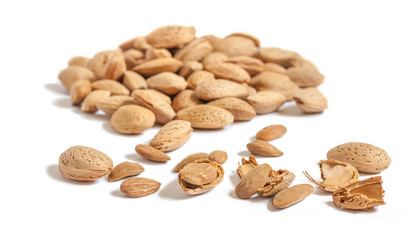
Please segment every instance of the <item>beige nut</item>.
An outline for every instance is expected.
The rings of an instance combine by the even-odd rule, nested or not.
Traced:
[[[233,115],[228,111],[222,108],[216,106],[199,104],[194,106],[189,107],[182,110],[177,113],[177,119],[185,120],[191,122],[192,128],[214,129],[218,129],[233,123],[234,119]]]
[[[180,147],[187,142],[190,137],[193,130],[189,121],[179,120],[173,120],[164,125],[159,131],[153,138],[150,142],[149,145],[154,148],[165,152],[174,150]]]
[[[110,122],[112,126],[117,132],[125,134],[138,134],[147,129],[153,126],[155,122],[155,115],[148,109],[135,105],[124,105],[115,111],[112,116]]]

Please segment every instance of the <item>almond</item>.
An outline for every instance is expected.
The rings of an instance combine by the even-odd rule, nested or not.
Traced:
[[[142,63],[140,62],[146,58],[144,58],[144,54],[142,51],[135,49],[130,49],[126,51],[123,54],[126,65],[126,69],[128,70],[133,68],[140,63]]]
[[[164,26],[156,29],[147,35],[145,38],[148,44],[155,48],[171,48],[180,46],[190,42],[195,39],[195,31],[194,27],[188,27],[176,25],[171,25],[169,26]]]
[[[106,90],[111,92],[111,95],[124,95],[128,96],[130,95],[130,91],[123,85],[120,83],[116,81],[107,79],[105,79],[101,80],[95,81],[91,83],[91,86],[93,90]]]
[[[120,191],[130,197],[135,198],[143,197],[154,193],[160,188],[161,183],[158,182],[152,179],[144,178],[136,177],[138,178],[130,178],[123,181],[120,186]]]
[[[196,87],[196,94],[199,99],[208,101],[226,97],[236,97],[243,98],[248,96],[248,90],[245,86],[228,80],[219,79],[212,81],[205,81]]]
[[[140,64],[133,68],[132,70],[141,74],[148,77],[159,73],[166,72],[173,72],[173,73],[177,72],[182,65],[183,65],[182,62],[176,59],[172,58],[159,58],[153,60],[147,61]]]
[[[105,113],[109,115],[112,115],[116,110],[122,106],[131,104],[135,104],[133,101],[132,97],[128,96],[121,95],[118,95],[114,96],[110,96],[104,99],[97,103],[97,108]]]
[[[148,44],[145,38],[145,37],[142,36],[140,37],[135,38],[133,45],[134,48],[141,51],[145,51],[152,47],[150,44]]]
[[[193,89],[195,90],[198,85],[203,82],[207,81],[211,81],[215,80],[215,78],[214,74],[207,71],[200,70],[194,72],[189,76],[187,80],[188,88]]]
[[[165,152],[174,150],[182,146],[190,137],[193,130],[189,121],[179,120],[173,120],[164,125],[154,137],[150,142],[149,145],[154,148]]]
[[[88,61],[87,66],[90,70],[94,72],[96,79],[103,79],[105,74],[106,68],[106,66],[110,59],[116,55],[121,54],[121,50],[105,50],[107,51],[102,51],[96,54]]]
[[[260,40],[256,37],[250,34],[246,33],[236,32],[237,33],[233,33],[229,35],[228,34],[228,38],[230,36],[238,36],[243,37],[249,39],[253,41],[256,47],[259,47],[260,45]]]
[[[87,95],[81,105],[81,110],[84,112],[90,113],[94,113],[98,111],[97,104],[104,99],[110,96],[110,91],[104,90],[97,90],[93,91]]]
[[[147,85],[145,80],[144,77],[137,73],[132,71],[125,71],[123,77],[123,83],[131,92],[137,89],[147,89]]]
[[[256,45],[255,45],[254,41],[246,37],[236,36],[228,36],[215,44],[215,48],[214,51],[223,53],[224,54],[228,56],[251,56],[255,53],[256,49]]]
[[[285,68],[282,66],[278,64],[274,63],[267,62],[265,63],[264,64],[264,71],[273,72],[282,74],[286,74],[286,68]]]
[[[200,152],[202,153],[197,153],[191,154],[186,157],[179,162],[174,168],[173,171],[175,172],[179,172],[183,167],[189,163],[196,161],[194,160],[205,159],[209,159],[209,155],[206,153],[204,153]]]
[[[267,47],[269,48],[264,47],[266,48],[259,48],[258,55],[259,58],[265,62],[269,62],[274,63],[287,67],[291,66],[291,61],[300,58],[300,55],[295,52],[278,48],[273,48]]]
[[[227,80],[231,80],[240,83],[248,82],[250,80],[250,76],[249,73],[239,66],[232,63],[219,63],[217,64],[209,64],[205,65],[205,69],[210,72],[214,74],[216,78],[226,79]]]
[[[249,75],[254,75],[264,70],[264,63],[260,60],[259,59],[247,56],[233,56],[235,57],[230,57],[224,62],[236,64],[237,65],[244,69],[244,70],[248,72]]]
[[[280,93],[285,96],[287,101],[293,100],[293,96],[299,89],[298,85],[291,81],[289,77],[283,74],[273,72],[263,71],[252,78],[252,79],[249,83],[249,85],[257,89],[257,91],[270,90]]]
[[[275,157],[282,156],[283,154],[283,152],[282,152],[275,147],[269,143],[264,141],[259,140],[255,140],[247,144],[247,147],[248,149],[252,154],[259,155],[267,157]]]
[[[292,67],[287,69],[286,73],[294,83],[296,83],[299,87],[303,88],[312,87],[316,87],[324,82],[324,78],[325,78],[321,73],[316,70],[311,68],[301,67]]]
[[[145,53],[145,59],[149,61],[150,60],[161,58],[172,58],[172,55],[167,49],[163,48],[149,48]]]
[[[80,80],[86,80],[93,81],[97,78],[96,77],[92,71],[84,67],[74,66],[70,66],[60,72],[58,76],[62,84],[66,89],[70,90],[72,85],[77,81]]]
[[[179,75],[185,78],[189,77],[190,75],[196,71],[202,70],[203,68],[203,67],[202,63],[195,61],[188,61],[186,62],[185,62],[179,71]]]
[[[219,64],[225,62],[227,59],[228,61],[228,56],[222,53],[218,52],[213,52],[208,54],[207,54],[202,61],[203,65],[206,66],[206,65]]]
[[[312,87],[313,88],[308,88],[302,89],[294,94],[294,99],[298,107],[303,111],[307,113],[319,113],[324,111],[328,106],[326,97],[317,89]]]
[[[137,175],[141,173],[145,170],[139,163],[129,162],[123,162],[115,166],[108,176],[108,182],[118,181],[119,180],[128,177]]]
[[[144,145],[140,144],[135,147],[135,151],[142,157],[146,159],[158,162],[164,162],[170,160],[171,158],[166,154],[161,151],[154,148],[148,145]]]
[[[187,84],[184,78],[173,73],[168,72],[164,72],[155,75],[147,79],[146,82],[148,87],[154,89],[158,90],[168,95],[174,95],[183,90],[187,87]]]
[[[272,203],[274,207],[279,208],[285,208],[290,206],[303,200],[312,193],[313,193],[314,189],[312,185],[308,184],[298,184],[300,185],[295,185],[289,188],[287,188],[283,190],[276,194],[274,198]]]
[[[109,59],[106,65],[105,64],[104,75],[104,79],[106,79],[119,80],[120,78],[127,69],[126,64],[124,57],[122,53],[118,53],[111,57]]]
[[[177,113],[177,119],[185,120],[191,122],[192,127],[197,128],[210,129],[214,129],[221,128],[230,124],[233,123],[234,119],[233,115],[228,111],[222,108],[216,106],[208,105],[201,105],[201,104],[186,108],[182,110]]]
[[[250,104],[243,100],[238,98],[232,97],[226,97],[209,102],[208,105],[218,106],[227,110],[234,116],[234,120],[237,121],[248,121],[255,117],[256,116],[256,112],[255,110]]]
[[[259,114],[264,114],[276,111],[277,110],[283,105],[286,100],[286,97],[279,93],[273,91],[267,90],[263,90],[265,91],[260,91],[255,94],[251,95],[247,98],[247,101],[254,107],[256,112]]]
[[[89,60],[89,58],[81,56],[74,56],[76,57],[72,57],[68,62],[68,66],[73,66],[86,67]]]
[[[125,105],[116,110],[112,116],[110,121],[112,126],[117,132],[125,134],[138,134],[147,129],[153,126],[155,122],[155,115],[149,110],[143,107],[135,105]]]
[[[256,166],[247,173],[240,181],[235,188],[235,192],[237,196],[243,199],[247,199],[251,197],[257,193],[258,189],[262,188],[268,181],[271,170],[270,166],[266,164],[262,164]]]
[[[222,164],[226,162],[228,158],[228,156],[226,152],[221,150],[213,150],[209,155],[209,160],[214,161],[220,164]]]
[[[200,61],[207,55],[212,52],[213,48],[211,44],[210,44],[208,40],[202,37],[203,38],[198,38],[194,40],[182,48],[177,51],[174,56],[175,58],[184,62],[191,61]]]
[[[204,102],[197,98],[194,90],[187,89],[178,93],[174,98],[172,102],[172,108],[177,112],[185,108],[196,105],[201,104],[205,103]]]
[[[368,173],[378,173],[388,168],[391,163],[391,159],[387,153],[387,152],[380,148],[367,143],[355,142],[350,142],[348,143],[342,144],[335,147],[328,151],[327,158],[337,160],[348,163],[356,167],[358,171]]]
[[[119,45],[119,48],[123,51],[125,52],[126,51],[130,49],[133,49],[134,47],[134,43],[136,39],[137,38],[134,38],[130,39],[126,41]]]
[[[278,138],[282,136],[286,133],[287,130],[285,126],[281,125],[270,125],[266,127],[257,132],[256,137],[257,140],[268,141],[270,141]]]
[[[85,98],[92,90],[91,85],[89,80],[77,80],[72,86],[70,90],[70,95],[72,104],[80,104]]]

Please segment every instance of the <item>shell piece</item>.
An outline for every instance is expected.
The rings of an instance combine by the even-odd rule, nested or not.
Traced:
[[[303,200],[312,193],[313,193],[314,189],[312,185],[308,184],[298,184],[300,185],[295,185],[289,188],[287,188],[283,190],[276,194],[272,202],[274,207],[279,208],[285,208],[290,206]]]
[[[212,161],[208,159],[200,159],[186,165],[179,171],[178,178],[178,182],[183,190],[188,194],[192,195],[196,195],[201,194],[207,192],[213,188],[220,183],[223,179],[224,174],[224,170],[222,166],[216,162]]]
[[[355,167],[347,163],[336,160],[324,160],[319,162],[319,166],[321,170],[321,178],[324,180],[320,183],[316,182],[307,172],[303,172],[308,179],[319,186],[322,190],[333,192],[340,188],[348,185],[353,182],[357,181],[359,177],[359,173]]]
[[[192,106],[179,111],[177,114],[177,119],[185,120],[191,122],[192,127],[197,128],[210,129],[214,129],[221,128],[230,124],[234,122],[234,118],[232,114],[228,111],[222,108],[216,106],[200,104],[198,105]]]
[[[256,160],[254,156],[252,154],[249,158],[249,160],[247,160],[244,158],[242,158],[241,163],[243,164],[239,164],[238,168],[236,171],[239,177],[242,178],[250,171],[255,167],[259,165]]]
[[[389,156],[386,151],[370,144],[358,142],[351,142],[339,145],[331,149],[327,154],[327,159],[333,159],[348,163],[356,167],[358,171],[368,173],[378,173],[388,168],[391,162],[391,158]]]
[[[108,176],[108,182],[112,182],[115,181],[128,177],[137,175],[141,173],[145,170],[139,163],[131,162],[123,162],[115,166]]]
[[[384,193],[382,186],[383,182],[381,176],[376,176],[360,181],[352,183],[345,187],[341,188],[337,190],[333,193],[333,201],[336,206],[341,207],[347,209],[367,209],[375,207],[380,205],[384,205],[385,203],[383,199]]]
[[[237,185],[235,189],[235,192],[237,196],[243,199],[246,199],[251,197],[258,192],[258,190],[264,186],[267,182],[269,180],[269,176],[271,171],[272,170],[270,166],[266,164],[262,164],[257,166],[256,166],[247,173],[240,181]]]
[[[293,98],[295,101],[298,107],[303,111],[307,113],[319,113],[324,111],[328,106],[326,97],[317,89],[312,87],[313,88],[308,88],[302,89],[293,94]]]
[[[265,186],[259,189],[258,189],[257,193],[262,196],[272,196],[276,194],[286,188],[292,183],[295,178],[295,174],[285,169],[279,169],[278,171],[272,170],[271,171],[269,179],[265,185]]]
[[[183,145],[190,137],[193,130],[189,121],[179,120],[173,120],[164,125],[149,143],[150,146],[161,151],[171,151],[176,149]]]
[[[193,162],[197,160],[204,159],[209,159],[209,155],[206,153],[205,153],[199,152],[201,153],[196,153],[188,155],[188,156],[183,159],[174,167],[173,171],[175,172],[179,172],[183,167],[189,163]]]

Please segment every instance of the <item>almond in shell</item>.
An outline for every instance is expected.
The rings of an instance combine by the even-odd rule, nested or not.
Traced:
[[[182,62],[176,59],[172,58],[159,58],[157,59],[156,59],[144,62],[134,67],[132,70],[143,75],[148,77],[157,74],[164,72],[171,72],[176,73],[183,64]]]
[[[162,124],[168,123],[170,121],[174,118],[176,114],[168,101],[163,97],[159,97],[160,95],[156,92],[152,91],[148,89],[149,90],[134,90],[132,93],[132,98],[136,104],[148,109],[152,111],[155,115],[155,121]]]
[[[138,134],[147,129],[153,126],[155,122],[155,116],[149,109],[135,105],[124,105],[114,112],[111,118],[110,122],[112,126],[117,132],[125,134]]]
[[[97,78],[96,77],[92,71],[84,67],[76,66],[70,66],[60,72],[58,76],[62,84],[66,89],[70,90],[72,85],[77,81],[80,80],[86,80],[93,81]]]
[[[266,90],[271,90],[280,93],[285,96],[287,101],[293,100],[294,94],[299,91],[299,87],[295,83],[291,81],[289,77],[283,74],[272,72],[264,71],[253,77],[249,84],[250,85],[255,88],[259,91]]]
[[[150,146],[161,151],[165,152],[174,150],[180,147],[187,142],[190,137],[193,130],[189,121],[179,120],[173,120],[164,125],[149,143]]]
[[[210,105],[217,106],[225,109],[232,113],[233,116],[235,121],[248,121],[255,117],[256,116],[256,112],[254,108],[247,102],[241,99],[233,97],[225,97],[227,98],[223,98],[212,101],[206,104]]]
[[[116,110],[122,106],[131,104],[135,104],[133,101],[132,97],[123,95],[117,95],[115,96],[110,96],[104,99],[97,103],[97,108],[102,111],[109,115],[112,115]]]
[[[277,110],[285,103],[286,99],[286,97],[282,94],[274,91],[266,90],[262,90],[264,91],[260,91],[255,94],[251,95],[247,98],[247,101],[254,107],[255,111],[259,114],[264,114],[276,111]]]
[[[228,111],[222,108],[216,106],[200,104],[186,108],[182,110],[177,113],[177,119],[185,120],[191,122],[192,128],[212,129],[216,129],[221,128],[230,124],[233,123],[234,119],[233,115]]]
[[[210,64],[206,64],[204,69],[214,74],[216,78],[219,78],[229,80],[240,83],[248,82],[250,80],[250,76],[249,73],[239,66],[235,64],[227,62],[223,62],[223,63]]]
[[[123,75],[123,82],[124,86],[128,88],[131,92],[137,89],[147,89],[147,84],[144,77],[137,73],[132,71],[125,71]]]
[[[101,80],[95,81],[91,83],[91,86],[93,90],[106,90],[111,92],[111,95],[124,95],[128,96],[130,95],[130,91],[123,85],[120,83],[116,81],[107,79],[105,79]]]
[[[217,42],[214,47],[214,51],[223,53],[224,54],[228,56],[252,56],[256,51],[256,46],[254,41],[246,37],[238,36],[227,36],[227,37]]]
[[[325,96],[316,88],[312,87],[308,88],[305,88],[300,90],[295,93],[293,97],[297,105],[303,112],[308,113],[320,113],[324,111],[328,106],[327,100]]]
[[[294,83],[296,83],[299,87],[303,88],[310,87],[316,87],[324,82],[324,78],[325,78],[321,73],[316,70],[312,68],[302,67],[292,67],[287,69],[286,73]]]
[[[178,93],[174,98],[172,102],[172,108],[177,112],[185,108],[196,105],[200,104],[204,104],[204,102],[202,100],[198,99],[195,93],[195,91],[190,89],[186,89]]]
[[[195,31],[194,27],[189,27],[177,25],[171,25],[167,26],[164,26],[156,29],[150,33],[145,37],[146,42],[150,45],[155,48],[171,48],[180,46],[190,42],[195,39]]]
[[[84,112],[90,113],[94,113],[98,111],[97,104],[104,99],[110,96],[111,95],[110,91],[104,90],[95,90],[93,91],[87,95],[81,105],[81,110]]]
[[[158,90],[168,95],[174,95],[183,90],[187,87],[187,84],[184,78],[174,73],[167,72],[163,72],[150,77],[146,81],[147,85],[149,88]]]
[[[215,80],[215,77],[213,73],[207,71],[201,70],[193,72],[187,79],[188,88],[195,90],[198,85],[203,82],[207,81],[211,81]]]
[[[207,101],[213,100],[226,97],[233,97],[244,98],[248,96],[248,90],[246,86],[231,81],[220,79],[212,81],[205,81],[200,84],[196,87],[196,94],[199,99]]]
[[[89,80],[78,80],[80,81],[76,81],[72,86],[70,90],[70,95],[72,104],[80,104],[85,98],[92,90],[91,85]]]

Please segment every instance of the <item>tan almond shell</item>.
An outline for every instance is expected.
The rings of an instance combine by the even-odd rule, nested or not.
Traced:
[[[276,194],[286,188],[292,183],[295,178],[295,174],[284,169],[281,169],[277,171],[272,170],[270,176],[270,180],[266,183],[264,187],[258,189],[257,193],[262,196],[272,196]]]
[[[68,66],[73,66],[86,67],[89,60],[89,58],[82,56],[75,56],[71,58],[68,62]]]
[[[194,162],[195,160],[204,159],[209,159],[209,154],[200,152],[201,153],[196,153],[188,155],[188,156],[183,159],[175,166],[173,170],[174,172],[178,172],[186,165],[191,162]]]
[[[186,61],[180,69],[178,73],[181,77],[186,78],[187,78],[193,73],[196,71],[204,70],[203,69],[203,64],[199,62],[195,61]]]
[[[238,36],[242,37],[247,38],[253,41],[256,47],[259,47],[260,45],[260,40],[256,37],[250,34],[246,33],[236,32],[237,33],[233,33],[227,36]]]
[[[200,70],[194,72],[189,76],[187,80],[188,88],[195,90],[197,86],[201,83],[205,81],[211,81],[215,80],[215,77],[213,73],[204,70]]]
[[[109,59],[105,66],[104,73],[104,79],[120,80],[120,78],[127,69],[125,59],[122,53],[118,53],[120,54],[116,54],[110,58]]]
[[[124,52],[130,49],[133,49],[134,47],[134,43],[137,37],[134,37],[134,38],[127,40],[119,45],[118,48],[119,48]]]
[[[152,76],[159,73],[166,72],[171,72],[176,73],[183,64],[182,62],[176,59],[172,58],[159,58],[157,59],[156,59],[144,62],[134,67],[132,70],[145,76],[148,77]]]
[[[131,92],[138,89],[147,89],[148,87],[145,78],[139,74],[135,72],[131,71],[125,71],[123,75],[123,82],[124,86],[128,88]]]
[[[141,61],[145,59],[145,56],[143,52],[139,50],[135,49],[130,49],[126,51],[123,54],[126,65],[126,69],[128,70],[133,68],[140,63],[141,63]]]
[[[89,80],[78,80],[71,86],[70,91],[71,103],[74,104],[80,104],[85,98],[92,90],[91,85]]]
[[[133,45],[134,48],[141,51],[145,52],[147,50],[152,47],[150,44],[148,44],[144,36],[140,36],[140,37],[135,38]]]
[[[146,50],[145,54],[145,58],[147,61],[156,59],[161,58],[172,58],[172,54],[167,49],[163,48],[150,48]]]
[[[242,164],[239,164],[237,169],[236,171],[239,177],[239,178],[243,178],[247,173],[255,167],[259,165],[256,160],[254,156],[252,154],[249,158],[249,160],[247,160],[244,158],[242,158],[241,163]]]
[[[287,69],[286,73],[294,83],[296,83],[299,87],[303,88],[310,87],[316,87],[323,83],[325,78],[321,73],[316,70],[311,68],[301,67],[292,67]]]
[[[289,67],[298,67],[309,68],[318,72],[319,72],[319,70],[317,66],[310,61],[306,59],[302,58],[299,58],[292,60],[290,64],[291,66]]]
[[[111,171],[113,167],[113,163],[110,157],[103,153],[93,148],[88,147],[84,146],[73,146],[68,149],[61,154],[59,158],[59,169],[62,175],[67,178],[80,181],[91,181],[105,176]]]
[[[231,56],[251,56],[255,54],[256,50],[256,46],[253,40],[250,39],[246,37],[238,36],[228,36],[221,40],[216,43],[214,47],[214,51],[216,52],[220,52],[230,57]]]
[[[99,102],[96,105],[98,109],[109,115],[112,115],[116,110],[122,106],[131,104],[135,104],[132,98],[133,97],[122,95],[115,95],[117,96],[112,96],[105,98]]]
[[[234,121],[248,121],[255,117],[256,116],[256,112],[254,108],[247,102],[241,99],[234,97],[226,97],[224,98],[219,99],[206,103],[209,105],[217,106],[225,109],[232,113],[234,117]]]
[[[104,90],[95,90],[91,92],[84,98],[84,99],[81,105],[81,110],[84,112],[90,113],[94,113],[98,111],[97,104],[104,99],[110,96],[111,95],[110,91]]]
[[[171,48],[180,46],[188,43],[195,39],[195,34],[196,32],[194,27],[189,27],[177,25],[171,25],[167,26],[163,26],[156,29],[147,35],[145,37],[146,42],[155,48]]]
[[[249,81],[250,77],[249,73],[242,68],[240,66],[233,63],[224,62],[222,63],[211,64],[207,64],[204,66],[205,70],[206,70],[214,74],[216,78],[219,78],[229,80],[240,83],[245,83]]]
[[[279,208],[285,208],[297,203],[303,200],[312,193],[313,193],[314,189],[312,185],[308,184],[298,184],[300,185],[295,185],[289,188],[286,188],[275,195],[275,196],[272,203],[274,207]]]
[[[291,81],[289,77],[283,74],[268,71],[264,71],[253,77],[249,84],[250,86],[254,87],[258,91],[267,90],[271,90],[280,93],[285,96],[287,101],[293,100],[294,94],[299,91],[299,87],[295,83]]]
[[[149,144],[152,147],[161,151],[165,152],[174,150],[180,147],[187,142],[190,137],[193,130],[189,121],[181,120],[173,120],[164,125],[159,131],[152,139]]]
[[[268,90],[262,90],[264,91],[260,91],[255,94],[251,95],[247,98],[247,101],[254,107],[255,111],[259,114],[264,114],[273,112],[277,110],[285,103],[286,99],[286,97],[282,94],[274,91]]]
[[[274,125],[270,125],[265,127],[257,132],[256,137],[257,140],[268,141],[270,141],[279,138],[284,135],[287,131],[287,129],[284,125],[276,124]]]
[[[76,81],[81,80],[87,80],[92,81],[96,80],[96,77],[92,71],[87,68],[78,66],[69,66],[63,70],[59,73],[58,77],[62,84],[66,89],[70,90],[72,86]]]
[[[205,38],[201,37],[194,40],[182,48],[177,51],[174,56],[175,58],[184,62],[191,61],[200,61],[207,55],[212,52],[213,48],[209,41]]]
[[[264,71],[273,72],[282,74],[286,74],[286,68],[285,68],[282,66],[278,64],[274,63],[267,62],[265,63],[264,64]]]
[[[155,116],[153,112],[146,108],[140,106],[134,105],[124,105],[117,109],[113,114],[111,118],[110,122],[112,126],[117,132],[125,134],[138,134],[147,129],[153,126],[155,122]]]
[[[204,67],[208,65],[219,64],[225,62],[227,59],[228,61],[228,56],[222,53],[218,52],[213,52],[208,54],[203,58],[202,62],[204,66]]]
[[[328,106],[327,100],[325,96],[317,89],[313,87],[309,87],[311,88],[305,88],[300,90],[295,93],[293,97],[298,107],[303,111],[307,113],[319,113],[324,111]]]
[[[201,163],[205,163],[209,164],[214,167],[217,171],[217,175],[216,180],[208,184],[198,186],[198,185],[187,184],[181,177],[181,170],[183,170],[183,168],[179,171],[178,178],[178,182],[183,190],[185,192],[190,195],[196,195],[204,193],[209,191],[217,185],[223,180],[224,172],[223,166],[217,163],[218,162],[211,161],[208,159],[199,159],[185,165],[185,167],[189,166],[190,164]]]
[[[264,63],[260,60],[259,59],[247,56],[233,56],[235,57],[230,57],[224,62],[235,64],[247,71],[250,76],[260,73],[264,70]]]
[[[247,144],[247,148],[252,154],[257,155],[268,157],[278,157],[283,155],[283,152],[282,152],[275,147],[269,143],[265,141],[260,140],[256,140]]]
[[[246,98],[248,95],[248,91],[247,87],[238,83],[227,80],[217,79],[213,81],[205,81],[198,85],[197,86],[195,91],[198,98],[202,100],[209,101],[221,98],[227,97],[231,97]]]
[[[327,156],[328,159],[333,159],[353,165],[358,171],[368,173],[378,173],[388,168],[391,163],[391,159],[385,150],[370,144],[358,142],[350,142],[348,143],[342,144],[335,147],[328,151]]]
[[[165,124],[172,120],[173,120],[176,115],[175,111],[173,109],[170,104],[165,99],[161,98],[158,97],[158,94],[148,90],[133,90],[132,95],[133,99],[136,104],[148,109],[152,111],[155,115],[155,119],[157,123]]]
[[[371,177],[361,181],[357,181],[335,191],[332,196],[334,204],[338,207],[347,209],[362,210],[372,208],[377,206],[386,204],[383,199],[384,193],[382,186],[383,181],[380,175],[375,177]]]
[[[114,167],[108,176],[108,182],[118,181],[119,180],[128,177],[137,175],[141,173],[145,170],[139,163],[131,162],[122,162]]]
[[[174,73],[168,72],[163,72],[150,77],[146,80],[147,85],[149,88],[158,90],[168,95],[174,95],[183,90],[187,87],[187,84],[184,78]]]
[[[111,95],[124,95],[129,96],[130,94],[130,92],[125,86],[118,82],[113,80],[108,79],[104,79],[102,80],[98,80],[91,83],[92,90],[106,90],[111,92]]]
[[[240,181],[235,188],[235,192],[238,197],[243,199],[247,199],[251,197],[257,193],[259,188],[260,189],[268,182],[270,173],[272,169],[271,168],[268,164],[263,164],[256,166],[247,173]]]
[[[123,181],[120,186],[120,191],[129,196],[130,197],[137,198],[142,197],[153,194],[154,193],[160,188],[161,184],[155,180],[146,178],[137,177],[135,178],[130,178]]]
[[[196,95],[194,90],[188,89],[187,89],[178,93],[174,98],[172,102],[172,108],[177,112],[185,108],[196,105],[200,104],[204,104],[204,102],[202,100],[198,99]]]
[[[116,55],[121,54],[121,50],[107,50],[96,53],[87,63],[87,68],[94,72],[96,79],[103,79],[106,70],[106,66],[108,62],[112,57]]]
[[[300,55],[295,52],[278,48],[265,47],[263,48],[259,48],[259,50],[257,54],[260,59],[265,62],[269,62],[278,64],[284,67],[288,67],[291,66],[291,62],[295,60],[296,59],[300,58]]]
[[[135,147],[135,151],[142,157],[149,160],[159,162],[164,162],[172,159],[169,156],[163,152],[148,145],[139,144]]]
[[[215,129],[222,128],[233,123],[234,119],[233,115],[228,111],[222,108],[216,106],[200,104],[193,106],[181,110],[176,114],[177,119],[184,120],[191,122],[192,127],[194,128],[211,129]]]

